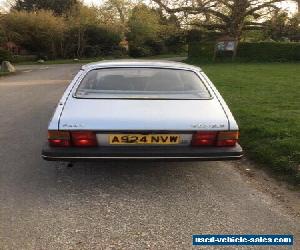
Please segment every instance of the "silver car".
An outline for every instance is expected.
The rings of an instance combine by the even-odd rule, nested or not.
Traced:
[[[213,84],[200,68],[186,64],[166,61],[128,60],[117,60],[94,63],[83,66],[66,90],[57,107],[48,127],[48,141],[42,152],[42,156],[45,160],[68,161],[112,159],[157,159],[210,160],[230,160],[242,158],[243,150],[238,143],[239,135],[239,128],[233,116],[225,102]]]

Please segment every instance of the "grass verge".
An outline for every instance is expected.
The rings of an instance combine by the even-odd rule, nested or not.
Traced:
[[[300,63],[246,63],[242,64],[232,63],[220,63],[218,64],[208,64],[200,65],[217,87],[224,97],[240,126],[241,134],[241,142],[249,159],[253,160],[267,167],[281,179],[287,180],[291,183],[298,185],[300,184],[300,79]],[[191,63],[199,65],[200,64],[194,61]]]

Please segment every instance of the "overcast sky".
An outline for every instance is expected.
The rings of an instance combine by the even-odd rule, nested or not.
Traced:
[[[103,1],[101,0],[84,0],[84,2],[86,2],[88,4],[95,4],[95,5],[100,3],[101,2]]]

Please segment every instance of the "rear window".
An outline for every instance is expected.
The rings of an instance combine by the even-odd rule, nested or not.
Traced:
[[[109,68],[105,69],[100,69],[89,71],[80,84],[74,96],[80,98],[119,99],[207,99],[211,97],[208,91],[203,83],[196,73],[187,70],[148,68]]]

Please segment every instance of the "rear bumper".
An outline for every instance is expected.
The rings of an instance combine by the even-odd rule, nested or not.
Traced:
[[[54,148],[47,145],[43,148],[42,155],[43,159],[50,161],[66,161],[70,162],[83,161],[94,161],[112,159],[138,159],[161,160],[187,160],[206,161],[211,160],[215,161],[222,160],[239,160],[243,155],[243,151],[240,145],[236,145],[235,147],[222,147],[218,148],[206,147],[189,147],[185,146],[153,147],[154,146],[137,147],[133,146],[129,147],[108,147],[86,148]]]

